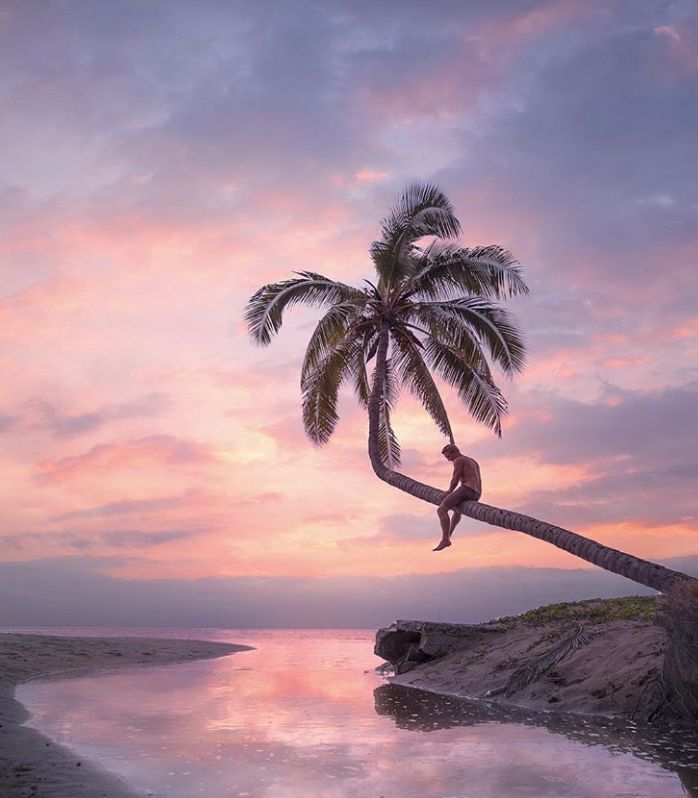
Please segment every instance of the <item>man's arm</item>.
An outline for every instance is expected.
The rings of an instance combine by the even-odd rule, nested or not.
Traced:
[[[453,473],[451,481],[448,490],[449,493],[455,490],[459,484],[461,480],[462,472],[462,466],[463,464],[461,460],[454,462],[453,469]]]

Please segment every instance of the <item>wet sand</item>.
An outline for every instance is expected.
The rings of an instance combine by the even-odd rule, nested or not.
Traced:
[[[199,659],[221,657],[250,647],[203,641],[136,638],[99,638],[69,637],[10,633],[0,635],[0,795],[5,798],[133,798],[134,794],[120,779],[81,759],[69,749],[54,743],[34,730],[21,725],[30,717],[21,704],[14,699],[15,686],[35,678],[47,679],[70,675],[83,675],[99,670],[148,665],[160,665]]]

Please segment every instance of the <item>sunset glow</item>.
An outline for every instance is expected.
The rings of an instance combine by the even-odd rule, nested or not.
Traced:
[[[439,532],[434,510],[376,480],[366,454],[367,418],[347,390],[337,432],[328,447],[313,449],[301,430],[299,374],[304,348],[317,315],[294,310],[270,348],[254,347],[241,317],[249,296],[263,284],[308,268],[356,285],[373,274],[367,251],[380,220],[407,182],[431,179],[449,195],[463,224],[464,244],[503,244],[523,263],[532,294],[508,302],[525,333],[529,354],[523,375],[500,385],[511,406],[501,441],[471,420],[453,392],[443,391],[460,447],[482,463],[484,502],[536,516],[648,559],[698,558],[698,519],[695,500],[698,379],[698,173],[698,16],[692,3],[636,6],[621,19],[607,2],[490,3],[401,5],[399,25],[393,25],[396,4],[276,4],[272,18],[258,4],[4,4],[0,11],[3,123],[0,129],[0,363],[5,389],[0,407],[0,557],[4,563],[71,563],[82,572],[133,580],[272,579],[292,579],[397,577],[495,567],[585,568],[584,563],[539,541],[463,519],[451,550],[432,554]],[[439,453],[444,441],[421,407],[405,395],[395,417],[407,474],[445,489],[451,472]]]

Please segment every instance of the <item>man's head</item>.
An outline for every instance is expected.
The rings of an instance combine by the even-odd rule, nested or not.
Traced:
[[[448,444],[442,448],[442,453],[445,458],[451,461],[455,460],[461,453],[458,447],[454,444]]]

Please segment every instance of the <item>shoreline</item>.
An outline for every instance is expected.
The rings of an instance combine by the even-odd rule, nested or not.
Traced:
[[[21,684],[38,679],[45,680],[80,677],[125,668],[169,664],[222,657],[241,651],[250,650],[249,646],[198,640],[131,637],[70,637],[41,634],[2,632],[0,636],[0,794],[5,798],[32,798],[36,795],[47,798],[134,798],[137,794],[121,779],[89,761],[84,761],[68,747],[59,744],[24,724],[31,715],[15,697],[16,688]]]

